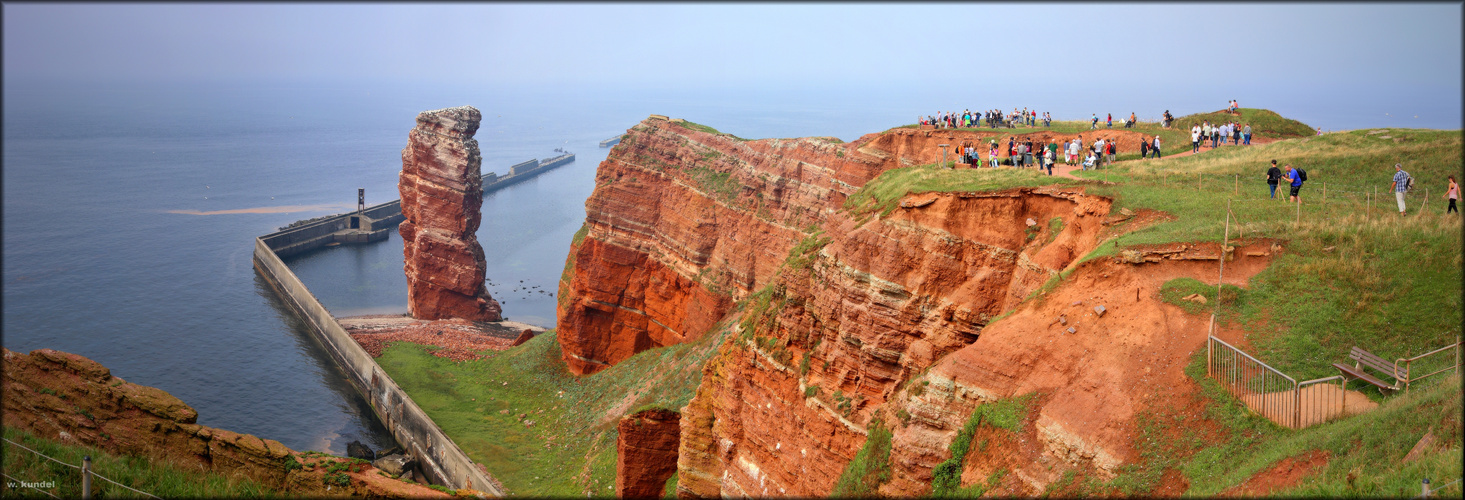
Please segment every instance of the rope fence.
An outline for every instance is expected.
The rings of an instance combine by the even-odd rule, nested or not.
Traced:
[[[82,480],[82,499],[91,499],[91,478],[96,477],[117,486],[150,498],[161,498],[155,495],[124,485],[101,475],[91,470],[89,456],[85,457],[81,466],[68,463],[47,455],[5,438],[0,438],[9,444],[56,463],[68,467],[81,470]],[[60,498],[53,494],[27,484],[27,486],[53,497]],[[5,477],[23,485],[27,483],[14,479],[6,473]]]

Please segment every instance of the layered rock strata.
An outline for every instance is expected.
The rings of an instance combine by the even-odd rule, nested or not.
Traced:
[[[276,441],[197,424],[197,411],[161,389],[134,384],[112,375],[108,368],[80,355],[40,348],[27,355],[4,349],[3,389],[5,425],[23,430],[43,439],[90,446],[115,454],[146,457],[229,477],[247,477],[274,489],[299,495],[318,496],[328,493],[322,477],[331,457],[306,457]],[[330,493],[377,497],[449,497],[421,485],[412,485],[379,476],[373,468],[350,473],[351,483]],[[321,464],[314,472],[286,466],[290,462]]]
[[[933,466],[951,457],[948,447],[977,405],[1036,393],[1014,446],[1029,450],[1001,490],[1036,494],[1066,471],[1079,469],[1105,475],[1132,457],[1133,420],[1149,403],[1135,389],[1177,385],[1185,378],[1177,362],[1203,342],[1205,333],[1156,299],[1159,284],[1174,277],[1214,278],[1217,258],[1227,258],[1227,276],[1245,277],[1262,268],[1276,248],[1261,245],[1223,254],[1215,243],[1125,250],[1111,260],[1076,263],[1108,237],[1166,218],[1152,212],[1111,214],[1111,200],[1086,194],[1082,187],[1033,187],[964,191],[979,173],[918,167],[940,161],[940,145],[992,140],[1000,133],[895,129],[847,143],[825,138],[744,140],[698,125],[655,116],[631,128],[600,168],[583,230],[575,238],[560,287],[559,336],[564,359],[574,373],[593,373],[645,349],[696,339],[717,322],[734,322],[736,332],[706,365],[696,396],[682,410],[677,490],[680,497],[826,495],[863,444],[876,417],[894,429],[891,479],[880,487],[884,495],[929,493]],[[910,191],[894,202],[868,195]],[[986,479],[973,471],[963,484]],[[922,193],[919,185],[948,186]],[[969,454],[970,463],[995,464]],[[1090,309],[1108,303],[1107,315]]]
[[[616,496],[622,498],[654,498],[662,496],[666,482],[676,471],[680,432],[680,413],[662,409],[650,409],[625,417],[617,425],[617,461],[615,485]]]
[[[501,319],[501,306],[489,295],[485,285],[485,257],[475,235],[481,220],[482,190],[480,169],[481,157],[474,135],[479,126],[482,114],[474,107],[465,106],[421,112],[417,117],[415,128],[410,131],[408,144],[402,152],[402,167],[399,182],[404,220],[398,228],[404,243],[404,270],[408,281],[409,311],[417,319],[460,318],[475,321],[497,321]]]

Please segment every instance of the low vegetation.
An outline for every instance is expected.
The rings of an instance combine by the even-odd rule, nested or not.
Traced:
[[[59,463],[36,455],[9,443],[3,443],[4,489],[0,489],[0,496],[8,498],[82,498],[80,469],[63,464],[82,465],[84,455],[92,457],[92,471],[103,477],[146,493],[165,498],[278,497],[280,493],[254,481],[202,472],[195,466],[167,463],[134,456],[119,456],[88,446],[62,444],[52,440],[39,438],[25,431],[5,426],[3,432],[5,439],[63,462]],[[142,496],[104,480],[93,479],[91,495],[95,498],[138,497]],[[38,488],[30,488],[9,483],[27,482]]]
[[[880,485],[890,480],[891,474],[890,457],[892,432],[880,419],[876,418],[868,425],[869,433],[865,443],[848,465],[831,491],[830,496],[839,497],[870,497],[875,496]]]
[[[701,379],[701,368],[727,335],[727,327],[720,325],[701,339],[688,343],[645,351],[591,376],[575,377],[565,368],[554,332],[539,335],[525,344],[507,351],[489,353],[481,360],[458,363],[431,355],[430,348],[408,343],[397,343],[387,348],[377,362],[475,462],[481,463],[514,495],[563,497],[613,494],[618,419],[646,407],[680,409],[688,403]]]

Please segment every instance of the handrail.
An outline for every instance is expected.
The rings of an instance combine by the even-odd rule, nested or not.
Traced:
[[[1413,382],[1447,371],[1453,370],[1458,373],[1460,366],[1460,350],[1462,345],[1461,338],[1457,335],[1457,341],[1454,343],[1427,353],[1410,358],[1396,360],[1396,366],[1399,361],[1405,362],[1405,377],[1404,382],[1406,391]],[[1429,356],[1443,352],[1448,350],[1454,350],[1456,353],[1456,362],[1451,366],[1423,375],[1416,377],[1410,376],[1412,362],[1416,361]]]
[[[1293,382],[1293,384],[1297,384],[1297,381],[1291,377],[1271,366],[1255,358],[1243,351],[1231,345],[1216,337],[1210,337],[1216,342],[1230,348],[1236,352],[1272,371],[1289,381]]]

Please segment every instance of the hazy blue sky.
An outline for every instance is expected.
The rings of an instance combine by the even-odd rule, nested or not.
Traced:
[[[1321,93],[1347,101],[1362,93],[1420,98],[1459,109],[1462,66],[1462,8],[1459,3],[1285,4],[1195,2],[1191,3],[841,4],[413,4],[4,4],[4,73],[6,80],[58,79],[109,80],[228,80],[232,79],[445,81],[529,87],[583,82],[608,87],[708,86],[752,89],[803,88],[908,90],[989,86],[1001,92],[1038,89],[1053,93],[1141,94],[1203,88],[1219,109],[1230,97],[1254,104],[1263,89],[1290,96]]]
[[[802,80],[828,82],[850,79],[881,83],[916,82],[939,75],[979,78],[998,73],[1020,59],[1094,65],[1097,78],[1229,79],[1244,75],[1303,82],[1364,79],[1381,83],[1448,82],[1461,85],[1461,6],[1457,4],[1226,4],[1206,2],[1169,5],[1033,3],[1003,5],[743,4],[440,4],[436,5],[350,4],[289,5],[285,4],[6,4],[4,66],[7,76],[110,78],[281,77],[424,77],[506,82],[554,81],[591,75],[602,81],[636,83],[674,78],[694,82],[772,83]]]

